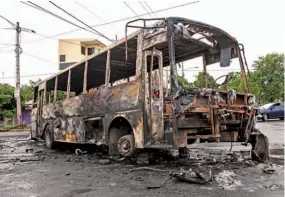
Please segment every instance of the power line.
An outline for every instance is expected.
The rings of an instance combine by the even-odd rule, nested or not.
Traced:
[[[145,4],[149,9],[154,16],[157,17],[157,16],[153,11],[149,5],[145,0],[144,2]]]
[[[49,11],[45,9],[40,6],[36,5],[36,4],[29,1],[28,2],[28,3],[22,1],[20,2],[31,7],[37,9],[41,11],[49,14],[57,18],[66,22],[75,26],[79,28],[87,31],[93,34],[95,34],[98,35],[92,31],[91,31],[86,28],[80,26],[64,18]],[[29,3],[31,4],[28,4]]]
[[[92,11],[88,8],[77,1],[74,2],[76,3],[80,6],[87,11],[100,20],[103,20],[101,21],[105,22],[102,17],[101,17],[97,14]],[[118,30],[112,25],[109,26],[111,27],[116,31]]]
[[[48,39],[52,39],[58,41],[58,39],[57,39],[52,36],[47,36],[42,34],[36,33],[35,34],[42,37],[43,37],[43,39],[47,38]],[[80,46],[82,45],[66,40],[60,40],[60,41],[75,45]],[[41,39],[36,39],[38,40],[34,40],[24,43],[26,44],[35,42],[39,40],[43,40]]]
[[[85,23],[81,20],[76,17],[65,10],[59,6],[54,3],[50,1],[49,2],[56,7],[64,12],[70,16],[83,24],[88,27],[95,32],[100,36],[105,38],[106,39],[110,41],[114,41],[112,40],[98,31],[94,29],[94,28]]]
[[[21,78],[34,77],[43,76],[57,74],[55,73],[43,73],[45,74],[40,74],[26,75],[22,75]],[[14,76],[11,76],[2,78],[3,79],[12,79],[17,77]]]
[[[56,65],[58,64],[49,60],[47,60],[43,58],[37,56],[26,52],[23,52],[23,54],[30,56],[42,61],[55,65]]]
[[[3,52],[11,52],[9,51],[3,51],[4,48],[11,47],[9,46],[2,46],[4,47],[0,48],[0,53]],[[9,42],[10,44],[14,38],[15,37],[12,37]],[[13,49],[12,51],[14,51]]]
[[[136,16],[128,17],[120,19],[107,22],[99,24],[97,24],[90,27],[97,27],[101,26],[108,25],[116,23],[121,22],[132,19],[139,17],[145,16],[149,14],[150,13],[146,13]],[[157,13],[167,11],[172,9],[176,9],[177,8],[186,6],[192,4],[198,3],[200,1],[192,1],[194,2],[190,2],[169,7],[166,8],[153,11],[153,13]],[[64,32],[57,34],[55,34],[47,37],[52,37],[56,37],[62,35],[72,33],[80,30],[82,29],[75,29],[73,30]],[[43,39],[39,39],[35,40],[25,43],[26,44],[42,40],[45,38],[41,38]],[[87,28],[82,28],[85,29]]]
[[[16,25],[6,18],[4,16],[0,15],[0,17],[6,21],[12,26],[13,26],[15,29]]]
[[[14,46],[15,44],[4,43],[0,43],[0,45],[9,46]]]
[[[139,1],[140,4],[143,8],[150,16],[151,17],[152,17],[151,13],[150,13],[142,3],[143,2]]]
[[[124,0],[123,2],[134,14],[138,17],[140,16],[127,4]]]
[[[81,4],[77,1],[74,2],[76,3],[90,13],[100,20],[103,20],[100,16],[96,14],[88,8],[85,6]]]

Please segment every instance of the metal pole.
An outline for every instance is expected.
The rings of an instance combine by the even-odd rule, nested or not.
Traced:
[[[17,22],[16,29],[16,47],[15,51],[16,55],[16,86],[15,93],[16,101],[17,119],[17,123],[19,126],[22,122],[21,101],[20,78],[20,45],[19,40],[21,29],[19,23],[20,22]]]
[[[184,87],[184,81],[185,77],[184,72],[184,63],[182,61],[181,65],[182,63],[182,80],[183,78],[182,84]]]
[[[203,82],[204,88],[208,88],[208,81],[207,77],[209,77],[207,75],[206,58],[204,54],[203,55],[202,57],[203,61]]]

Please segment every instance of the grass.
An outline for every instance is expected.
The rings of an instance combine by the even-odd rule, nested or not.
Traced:
[[[30,130],[30,126],[25,126],[9,125],[5,125],[4,127],[0,127],[0,132],[4,132],[15,131],[25,131],[29,130],[28,131]]]

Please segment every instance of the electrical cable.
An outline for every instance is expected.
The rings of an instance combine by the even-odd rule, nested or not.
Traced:
[[[74,2],[76,3],[90,13],[100,20],[103,20],[100,16],[96,14],[88,8],[85,6],[81,4],[77,1]]]
[[[16,25],[6,18],[4,16],[0,15],[0,17],[6,21],[12,26],[13,26],[15,29]]]
[[[95,32],[100,36],[110,41],[114,41],[112,40],[98,31],[96,30],[92,27],[85,23],[81,20],[76,17],[65,10],[56,4],[51,1],[49,1],[50,3],[56,7],[64,12],[70,16],[83,24],[88,27]]]
[[[127,4],[124,0],[123,2],[134,14],[138,17],[140,16]]]
[[[144,1],[145,4],[149,9],[154,16],[157,17],[157,16],[153,11],[152,9],[146,1]]]
[[[143,2],[139,1],[140,4],[143,8],[150,16],[151,17],[152,17],[151,13],[150,13],[142,3]]]
[[[77,1],[74,2],[76,3],[80,6],[87,11],[100,20],[103,20],[101,21],[105,22],[102,17],[101,17],[97,14],[93,12],[95,11],[92,11],[88,8]],[[111,27],[116,31],[118,30],[112,25],[109,26]]]
[[[3,52],[10,52],[15,50],[8,51],[4,51],[2,50],[8,47],[12,47],[10,46],[2,46],[4,47],[0,48],[0,53]],[[13,36],[8,43],[12,43],[12,41],[14,38]],[[15,44],[11,44],[14,46],[15,46]]]
[[[85,30],[93,34],[94,34],[98,35],[95,32],[91,31],[86,28],[80,26],[64,18],[49,11],[45,9],[40,6],[36,5],[36,4],[29,1],[27,1],[28,3],[21,1],[20,2],[22,3],[33,8],[37,9],[41,11],[49,14],[59,19],[64,21],[77,27],[81,29],[81,30]],[[29,3],[31,4],[28,4]]]
[[[37,56],[26,52],[23,52],[23,54],[30,56],[45,62],[55,65],[56,65],[58,64],[49,60],[47,60],[43,58]]]
[[[26,75],[22,75],[21,78],[34,77],[43,76],[57,74],[55,73],[43,73],[45,74],[40,74]],[[9,77],[5,77],[1,79],[10,79],[17,78],[15,76],[11,76]]]
[[[137,18],[137,16],[130,16],[132,17],[127,17],[111,21],[99,24],[93,25],[90,27],[97,27],[101,26],[108,25],[116,23],[121,22],[132,19]],[[155,9],[154,13],[162,12],[178,8],[186,6],[192,4],[198,3],[200,1],[192,1],[194,2],[183,3],[185,4],[180,4],[176,6],[173,6],[162,9],[156,10]],[[81,30],[81,28],[77,29],[75,29],[73,30],[60,33],[49,36],[47,37],[55,37],[60,36],[62,35],[72,33]],[[46,38],[40,38],[42,39],[33,40],[26,43],[23,44],[26,44],[36,42],[42,40]],[[146,13],[138,15],[140,17],[148,15],[148,13]],[[83,29],[85,29],[84,27]]]

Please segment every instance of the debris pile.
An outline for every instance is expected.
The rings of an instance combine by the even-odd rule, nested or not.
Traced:
[[[274,174],[275,172],[275,166],[273,164],[269,163],[270,164],[267,164],[263,165],[265,164],[260,164],[261,170],[262,168],[263,173],[270,174]]]
[[[224,170],[215,176],[215,180],[218,184],[219,182],[219,187],[226,190],[233,190],[238,186],[242,185],[240,181],[238,180],[234,180],[234,179],[237,175],[233,172],[232,171]]]

